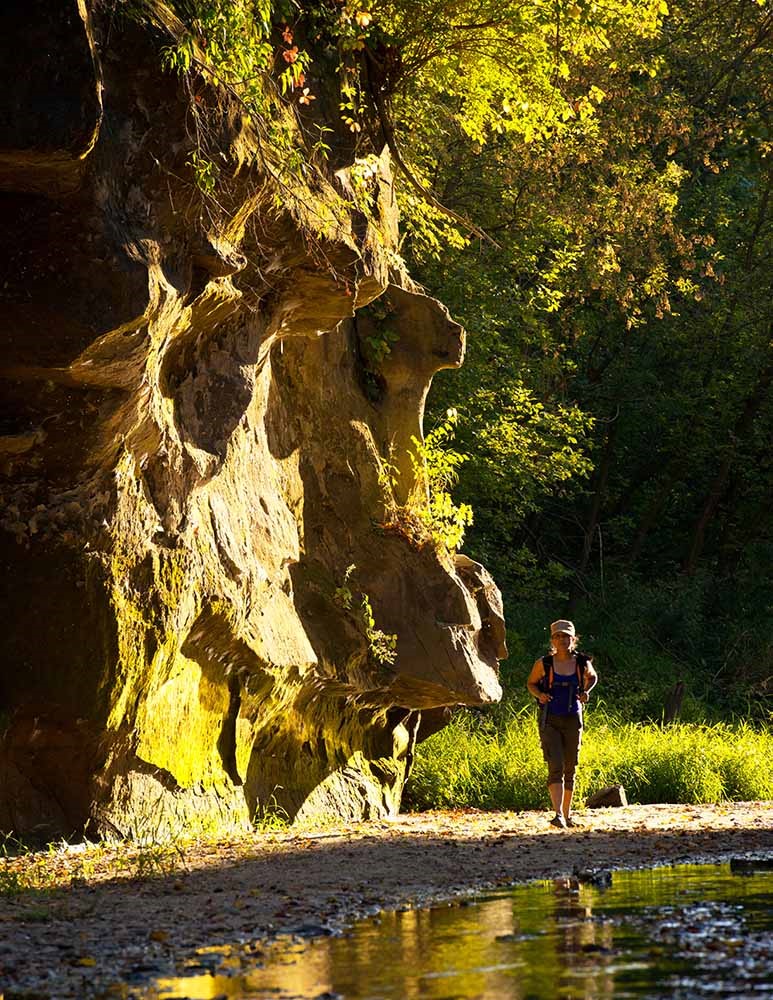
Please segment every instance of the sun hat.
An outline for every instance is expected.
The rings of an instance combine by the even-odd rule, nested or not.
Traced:
[[[550,624],[551,635],[558,633],[565,633],[573,637],[576,636],[576,631],[573,622],[566,620],[558,620]]]

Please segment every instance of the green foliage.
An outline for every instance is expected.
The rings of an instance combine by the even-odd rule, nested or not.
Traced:
[[[342,584],[334,591],[334,599],[341,608],[351,613],[358,627],[363,633],[367,642],[368,656],[376,666],[388,666],[394,663],[397,653],[398,635],[389,634],[377,628],[371,601],[368,595],[364,593],[355,594],[350,587],[356,567],[353,563],[346,570]]]
[[[349,171],[349,176],[355,191],[356,200],[361,209],[367,210],[368,202],[380,170],[380,158],[374,154],[370,154],[364,157],[356,157]],[[382,318],[386,318],[387,308],[382,296],[365,308],[376,313],[383,312]]]
[[[533,142],[565,127],[566,123],[589,113],[605,96],[596,88],[561,90],[577,65],[608,57],[609,44],[616,37],[651,38],[656,32],[666,5],[652,0],[618,0],[603,7],[565,2],[544,6],[485,0],[440,0],[418,8],[409,0],[380,0],[373,9],[401,46],[405,75],[411,74],[407,100],[425,91],[427,102],[454,121],[466,137],[481,144],[493,135],[515,133]],[[432,46],[427,57],[428,40]]]
[[[593,420],[577,405],[567,405],[559,401],[543,401],[520,380],[486,364],[486,355],[473,343],[467,363],[455,378],[438,378],[431,394],[432,413],[439,413],[444,403],[463,408],[464,420],[460,426],[460,442],[467,460],[459,475],[458,495],[470,500],[476,511],[475,524],[468,538],[468,549],[487,564],[508,595],[533,601],[544,591],[552,596],[565,590],[568,572],[560,556],[541,559],[525,542],[524,527],[528,519],[542,509],[548,494],[569,494],[576,481],[588,476],[592,468],[589,447]]]
[[[198,151],[194,151],[191,155],[188,162],[193,171],[195,183],[203,193],[210,195],[214,192],[219,173],[219,169],[215,163],[199,153]]]
[[[607,98],[606,74],[611,63],[620,74],[657,72],[658,57],[647,52],[646,44],[657,34],[666,5],[650,0],[619,0],[603,5],[562,2],[546,6],[484,0],[439,0],[419,9],[408,0],[385,0],[374,5],[375,22],[387,34],[389,46],[400,51],[400,72],[396,79],[389,77],[395,130],[417,177],[440,194],[446,205],[457,184],[445,189],[445,165],[466,150],[477,156],[491,143],[504,150],[527,148],[543,149],[544,144],[562,142],[579,130],[591,130]],[[441,255],[448,241],[449,224],[428,210],[405,186],[401,206],[418,249]],[[512,157],[502,166],[513,171]],[[604,69],[597,79],[593,74],[597,67]],[[506,196],[502,208],[509,208]]]
[[[499,725],[493,719],[468,712],[458,712],[447,727],[418,746],[414,764],[406,791],[406,802],[414,809],[471,807],[487,809],[528,809],[541,807],[546,798],[545,774],[536,726],[531,708],[515,712],[508,708],[500,710]]]
[[[368,643],[369,657],[378,665],[392,665],[396,659],[397,641],[397,634],[388,634],[377,628],[371,603],[368,595],[362,594],[358,611],[365,628],[365,632]]]
[[[444,420],[427,433],[423,441],[412,436],[413,449],[410,454],[415,478],[414,502],[419,517],[425,524],[435,544],[450,551],[454,551],[460,547],[464,537],[465,530],[473,521],[472,507],[466,503],[457,504],[452,500],[451,491],[458,483],[460,466],[467,460],[467,456],[452,449],[451,444],[455,436],[458,417],[456,409],[448,409]]]
[[[222,172],[215,162],[227,155],[223,134],[223,101],[240,103],[242,125],[248,125],[261,146],[260,166],[282,183],[303,179],[317,162],[323,163],[331,148],[325,137],[332,131],[325,123],[311,122],[302,127],[296,111],[316,100],[307,79],[312,59],[310,51],[295,42],[296,21],[302,29],[314,20],[315,4],[308,9],[278,0],[175,0],[172,7],[180,20],[177,24],[167,16],[159,16],[150,3],[142,19],[149,19],[171,36],[173,42],[162,49],[161,58],[164,67],[185,77],[190,98],[190,125],[195,148],[189,160],[196,185],[206,196],[213,196]]]
[[[162,56],[167,67],[185,74],[195,67],[218,82],[233,88],[247,106],[261,113],[266,110],[265,77],[273,62],[274,49],[269,41],[272,25],[273,4],[268,0],[176,0],[173,6],[187,29],[174,43],[163,50]]]
[[[252,822],[256,830],[262,834],[271,833],[280,833],[287,830],[291,821],[288,813],[276,800],[276,787],[265,803],[257,802]]]
[[[382,492],[384,511],[383,528],[401,534],[415,547],[432,546],[446,557],[461,545],[466,527],[473,522],[473,512],[469,504],[456,504],[450,493],[458,481],[458,469],[468,457],[450,447],[456,431],[458,413],[451,408],[442,420],[421,440],[412,436],[413,447],[408,454],[412,465],[413,482],[406,501],[401,504],[396,498],[400,472],[393,462],[382,459],[379,466],[379,482]]]
[[[22,873],[13,869],[8,863],[4,861],[0,870],[0,898],[16,898],[29,888],[36,888],[35,882],[30,882]]]
[[[575,793],[579,807],[588,794],[608,784],[622,783],[631,802],[715,803],[720,801],[769,799],[773,794],[773,737],[768,729],[757,729],[747,726],[685,724],[663,728],[655,724],[623,723],[601,718],[599,708],[592,708],[584,735]],[[548,805],[546,777],[533,708],[501,709],[498,721],[464,712],[457,714],[449,726],[420,745],[406,795],[413,808],[539,809]]]
[[[119,871],[122,867],[127,869],[133,878],[145,878],[171,874],[185,867],[186,859],[186,852],[179,843],[172,839],[165,839],[157,841],[149,841],[139,844],[122,859],[120,864],[116,866]]]
[[[341,0],[337,2],[307,3],[270,0],[175,0],[173,7],[186,28],[162,54],[165,66],[184,75],[194,70],[206,80],[225,86],[240,99],[247,115],[254,125],[262,125],[274,118],[268,131],[279,146],[293,146],[293,128],[277,122],[274,112],[277,92],[289,105],[310,107],[317,97],[307,80],[313,62],[312,47],[324,66],[331,52],[335,52],[335,74],[339,79],[339,108],[341,121],[355,134],[362,130],[361,122],[366,110],[364,92],[359,69],[359,56],[365,47],[372,18],[366,1]],[[303,47],[295,37],[307,39],[309,44]]]
[[[370,372],[376,373],[391,352],[392,347],[400,338],[394,327],[391,317],[393,311],[383,297],[379,297],[361,310],[370,322],[371,332],[362,338],[362,349],[366,366]],[[352,174],[355,186],[363,190],[367,180],[358,181],[357,178],[372,176],[368,174],[363,174],[352,168]]]
[[[659,718],[665,693],[681,678],[686,684],[685,717],[744,715],[765,721],[771,705],[773,520],[768,499],[773,489],[769,442],[773,433],[770,259],[773,231],[769,125],[771,24],[760,5],[738,1],[721,8],[681,0],[655,27],[657,43],[609,24],[604,46],[586,58],[566,57],[569,76],[555,75],[555,110],[572,101],[574,114],[528,138],[525,128],[464,130],[465,97],[444,104],[430,82],[427,97],[411,90],[422,116],[437,104],[434,120],[410,133],[400,131],[420,174],[452,210],[468,214],[497,239],[498,247],[427,234],[424,221],[410,231],[414,269],[470,330],[467,361],[461,372],[436,378],[428,403],[430,416],[456,406],[465,415],[463,449],[471,458],[460,471],[458,495],[475,506],[475,523],[465,539],[470,554],[487,564],[504,590],[506,615],[526,648],[540,649],[525,639],[557,615],[569,612],[586,632],[602,666],[605,698],[633,718]]]
[[[0,834],[0,898],[17,898],[26,893],[46,891],[55,881],[49,865],[45,864],[45,854],[36,854],[21,840],[9,834]]]
[[[768,636],[757,631],[755,621],[765,621],[765,597],[759,594],[760,604],[749,620],[730,607],[722,617],[706,614],[706,608],[714,602],[713,593],[725,590],[725,583],[703,573],[687,578],[643,580],[616,576],[606,580],[602,602],[600,580],[591,580],[593,595],[577,600],[572,613],[580,631],[580,649],[591,653],[601,680],[593,698],[620,719],[661,722],[666,701],[678,681],[684,684],[685,693],[679,718],[689,723],[726,719],[747,720],[758,726],[769,725],[772,718],[770,680],[773,657]],[[530,594],[530,579],[539,582],[543,577],[538,567],[523,584],[507,612],[509,661],[503,665],[503,682],[511,697],[527,699],[522,687],[530,664],[548,648],[547,623],[555,617],[556,602],[547,594]],[[546,591],[552,581],[544,579]]]
[[[347,568],[341,585],[334,590],[334,598],[337,604],[345,610],[351,611],[353,607],[354,595],[349,585],[356,568],[356,564],[350,564]]]
[[[393,330],[387,327],[382,327],[375,335],[367,336],[364,339],[366,361],[372,370],[377,370],[391,351],[393,345],[397,342],[399,335]]]

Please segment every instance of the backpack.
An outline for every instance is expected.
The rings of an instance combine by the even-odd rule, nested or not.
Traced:
[[[553,667],[553,654],[548,654],[542,657],[543,666],[545,673],[539,684],[540,690],[546,693],[551,693],[553,685],[554,674]],[[585,689],[585,672],[587,665],[591,658],[586,654],[579,652],[575,652],[576,662],[576,668],[578,683],[578,693],[584,693]]]

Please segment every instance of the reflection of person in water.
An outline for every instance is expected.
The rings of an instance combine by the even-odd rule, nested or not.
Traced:
[[[586,942],[588,935],[582,935],[578,932],[592,916],[592,908],[581,899],[581,889],[579,881],[573,877],[561,877],[553,880],[555,902],[553,911],[554,923],[563,929],[563,951],[579,951]],[[589,924],[592,932],[594,925]]]
[[[581,742],[583,724],[582,705],[588,702],[588,695],[598,679],[589,656],[576,650],[577,638],[574,624],[566,619],[551,623],[551,653],[535,661],[527,682],[527,688],[540,704],[540,737],[544,757],[548,767],[548,787],[555,815],[550,824],[560,828],[576,825],[571,815],[574,778]]]
[[[593,997],[597,1000],[616,997],[614,972],[607,966],[613,953],[613,926],[605,922],[599,923],[593,919],[592,894],[574,878],[560,878],[553,880],[554,904],[551,924],[555,929],[556,957],[554,965],[555,993],[565,992],[568,986],[574,987],[571,996]]]

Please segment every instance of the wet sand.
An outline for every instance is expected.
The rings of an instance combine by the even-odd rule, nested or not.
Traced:
[[[228,947],[233,968],[255,959],[284,933],[312,936],[329,932],[379,910],[421,906],[484,889],[591,868],[610,869],[717,859],[773,851],[773,801],[705,806],[655,805],[578,812],[579,827],[567,830],[551,829],[545,812],[440,811],[399,816],[396,820],[254,835],[222,841],[147,848],[79,847],[7,861],[0,873],[0,1000],[52,1000],[102,996],[145,997],[151,979],[178,973],[200,948]],[[27,881],[32,873],[44,887],[15,896],[8,893],[15,879]]]

